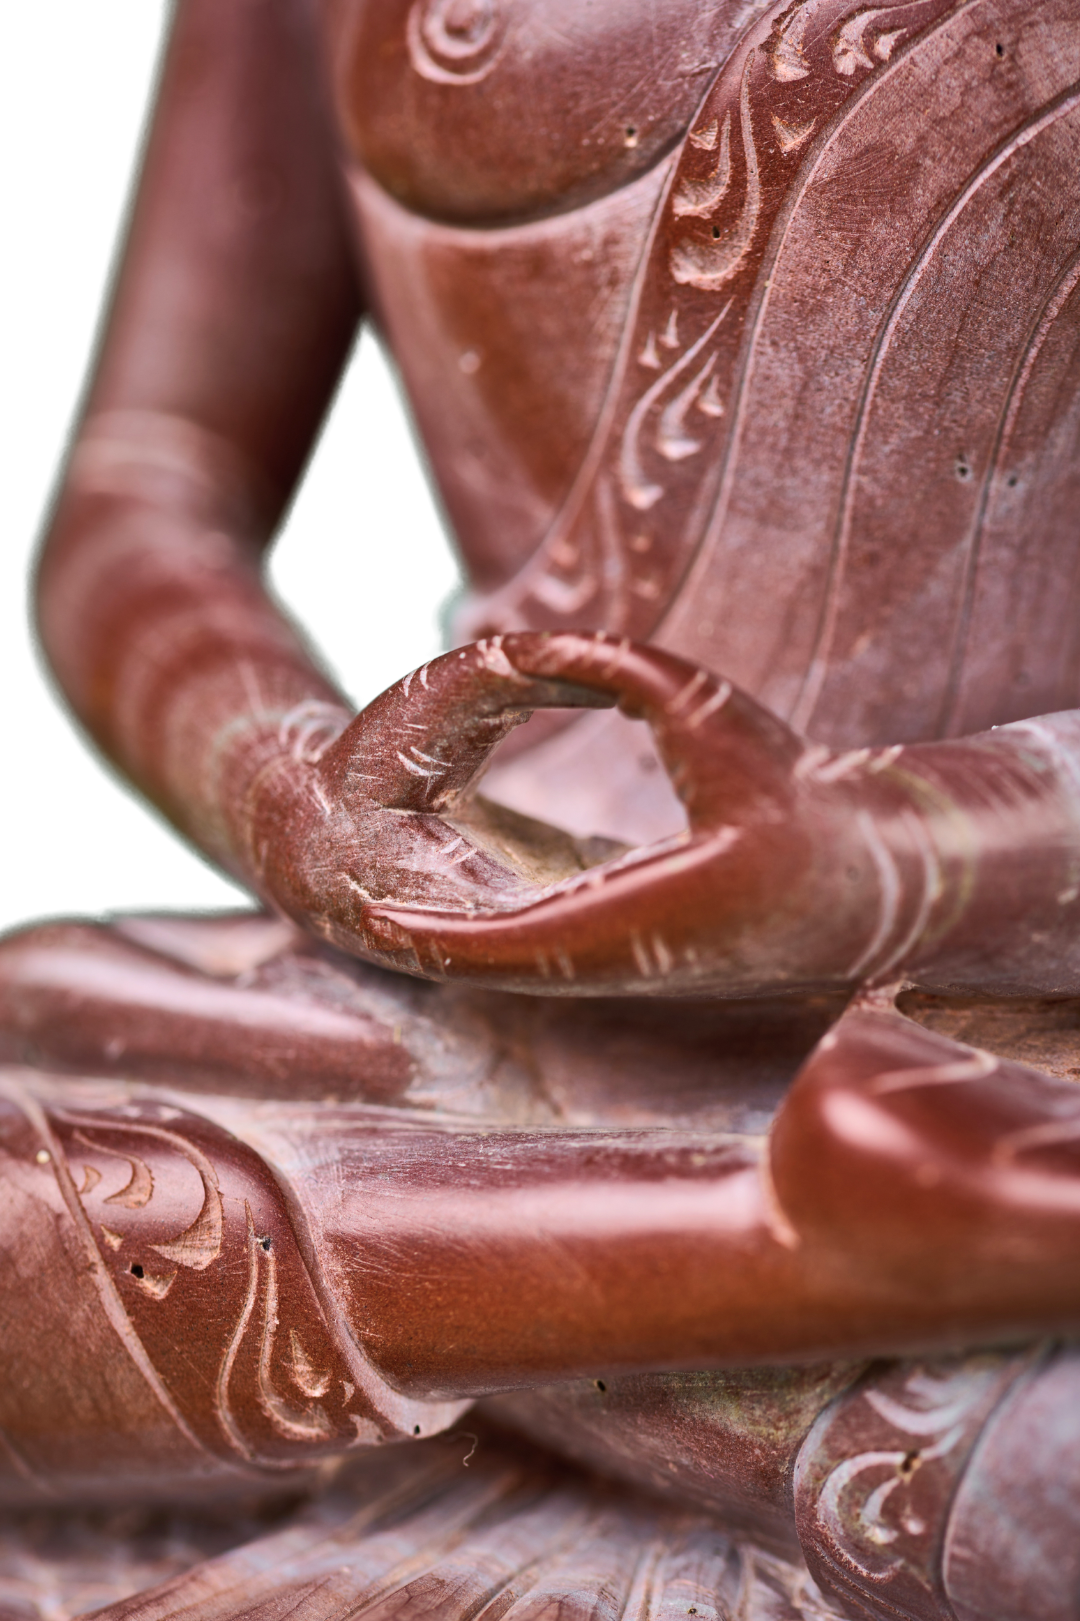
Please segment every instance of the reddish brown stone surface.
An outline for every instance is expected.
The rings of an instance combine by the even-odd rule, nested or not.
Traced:
[[[1080,1603],[1076,1458],[1080,1100],[1080,657],[1076,634],[1080,11],[1075,0],[794,0],[593,0],[180,0],[121,275],[37,582],[42,641],[74,713],[111,760],[265,908],[246,917],[53,922],[0,941],[0,1491],[13,1510],[0,1538],[0,1608],[50,1619],[109,1602],[118,1616],[433,1613],[453,1620],[571,1616],[1075,1621]],[[471,582],[451,649],[354,716],[265,590],[260,568],[365,310],[392,346]],[[153,1538],[224,1497],[236,1532],[177,1531],[170,1555]],[[161,1503],[162,1521],[88,1521],[85,1502]],[[622,1486],[533,1452],[522,1432]]]

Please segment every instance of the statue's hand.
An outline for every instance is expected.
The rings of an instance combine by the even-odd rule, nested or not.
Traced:
[[[392,688],[364,710],[320,758],[268,777],[254,806],[250,849],[264,890],[288,914],[347,951],[405,971],[546,993],[746,994],[757,989],[848,985],[876,971],[918,923],[920,885],[905,883],[906,867],[921,870],[919,850],[903,829],[910,803],[896,804],[871,755],[839,757],[808,746],[775,717],[727,682],[664,652],[606,636],[512,634],[447,654]],[[687,833],[589,866],[569,837],[507,815],[469,795],[494,746],[535,707],[611,707],[648,722],[689,821]]]

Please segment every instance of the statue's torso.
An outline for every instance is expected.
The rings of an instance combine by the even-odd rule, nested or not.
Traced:
[[[1080,75],[1080,21],[1065,0],[1037,8],[915,0],[870,10],[832,0],[785,7],[683,0],[659,8],[642,0],[339,0],[328,22],[337,109],[374,302],[403,372],[443,498],[482,604],[463,630],[574,622],[642,633],[725,672],[821,741],[851,745],[960,732],[1078,702],[1075,485],[1080,301],[1071,267],[1080,235],[1080,202],[1072,159],[1080,126],[1067,86]],[[711,239],[736,265],[730,275],[709,258]]]

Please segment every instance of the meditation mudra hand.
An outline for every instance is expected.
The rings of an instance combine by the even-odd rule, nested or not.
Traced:
[[[504,635],[443,655],[386,692],[333,739],[313,739],[306,710],[282,724],[283,742],[299,731],[300,745],[263,768],[236,821],[254,886],[292,918],[348,952],[407,972],[549,994],[729,995],[851,987],[892,975],[919,984],[1058,991],[1077,988],[1075,867],[1080,853],[1080,804],[1059,760],[1080,738],[1080,727],[1068,714],[955,745],[837,751],[811,746],[729,682],[665,653],[604,635]],[[611,707],[648,724],[689,820],[686,833],[598,860],[548,826],[505,816],[471,796],[494,747],[536,707]]]
[[[1080,1599],[1080,1284],[1080,657],[1077,640],[1080,24],[1076,0],[803,0],[748,4],[471,0],[181,0],[108,329],[40,565],[42,640],[75,714],[113,763],[263,905],[245,916],[44,923],[0,941],[0,1489],[14,1503],[306,1494],[306,1507],[237,1511],[232,1552],[156,1585],[117,1532],[110,1614],[389,1613],[418,1603],[451,1620],[581,1615],[1076,1621]],[[471,584],[449,649],[355,714],[264,588],[260,563],[301,471],[364,308],[398,362]],[[77,1534],[58,1514],[54,1588]]]

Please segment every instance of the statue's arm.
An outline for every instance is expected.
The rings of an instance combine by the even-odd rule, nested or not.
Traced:
[[[99,367],[41,568],[40,611],[44,643],[73,706],[102,747],[204,850],[297,920],[347,950],[408,971],[548,992],[752,993],[763,988],[849,985],[890,976],[1001,991],[1074,990],[1080,981],[1080,745],[1068,716],[975,739],[840,757],[808,746],[724,683],[660,654],[576,636],[481,644],[403,682],[355,721],[262,588],[259,559],[297,476],[355,330],[358,301],[314,29],[306,0],[270,0],[258,7],[182,0],[132,231]],[[532,707],[616,703],[651,723],[690,817],[688,840],[583,871],[574,848],[555,848],[547,831],[509,828],[469,796],[475,772],[506,727]]]
[[[224,812],[285,712],[314,703],[345,719],[337,695],[262,587],[259,560],[306,459],[356,330],[359,300],[311,11],[304,0],[272,0],[258,5],[182,0],[177,10],[133,218],[98,363],[40,567],[38,599],[42,642],[68,700],[102,749],[213,856],[240,871]]]

